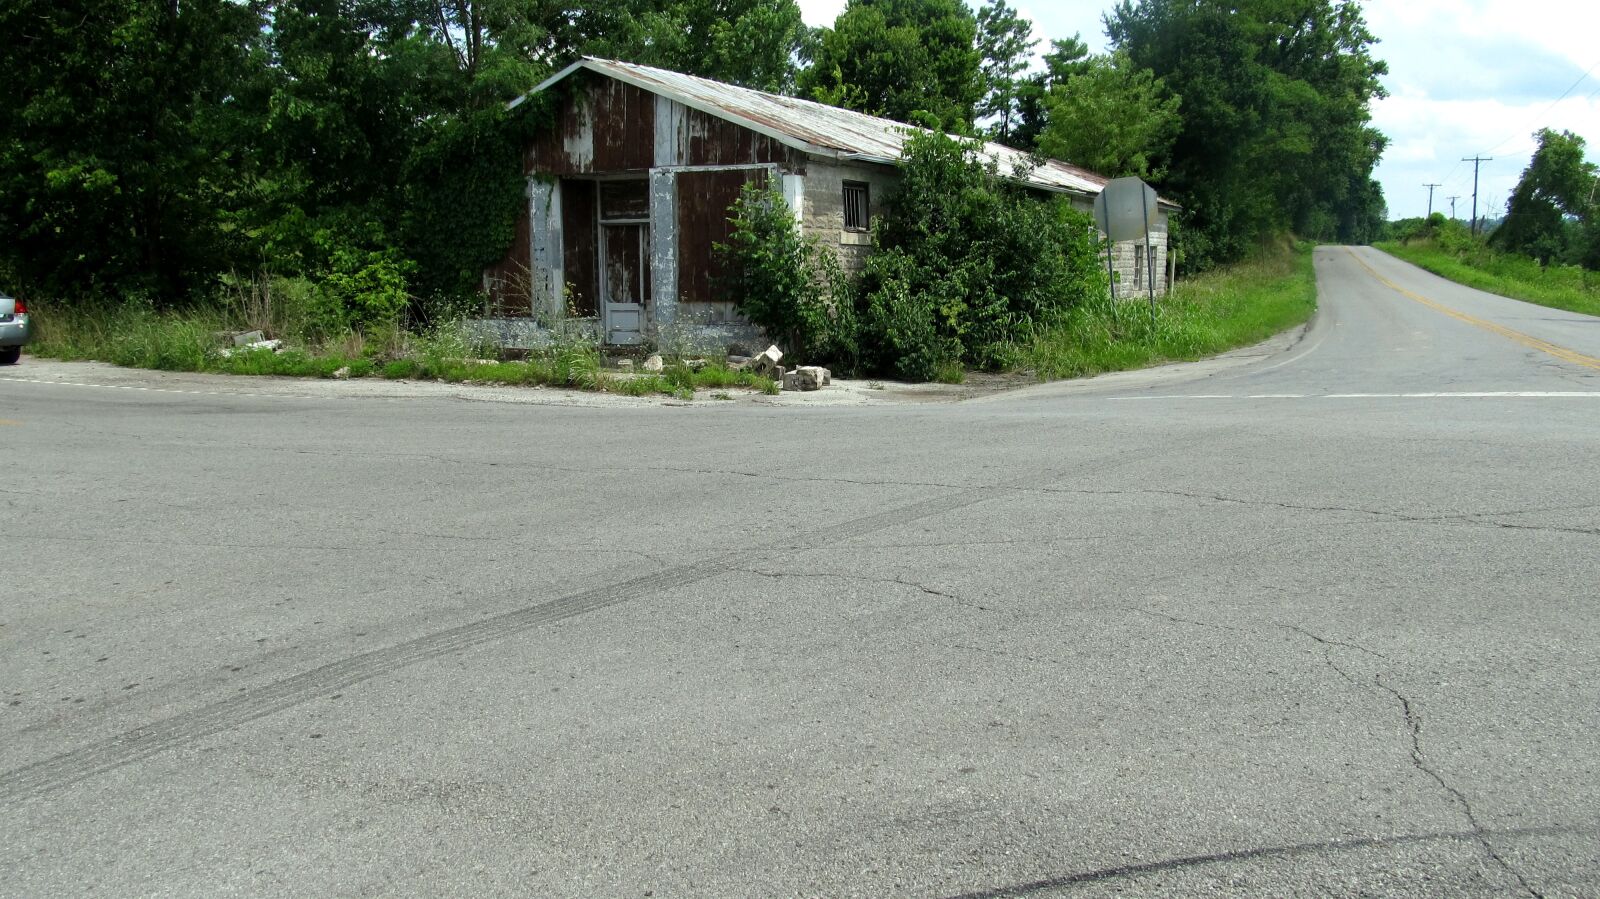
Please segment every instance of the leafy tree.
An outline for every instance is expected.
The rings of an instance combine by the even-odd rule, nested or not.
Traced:
[[[796,71],[794,63],[807,32],[796,0],[674,0],[641,15],[643,40],[637,48],[626,48],[622,55],[630,60],[762,90],[787,93],[793,89]]]
[[[1180,99],[1167,93],[1164,83],[1151,72],[1134,68],[1125,53],[1091,58],[1082,69],[1051,88],[1049,95],[1049,120],[1039,142],[1039,152],[1111,176],[1133,175],[1159,180],[1164,173],[1157,161],[1165,159],[1181,124],[1179,113]]]
[[[984,93],[976,111],[979,119],[993,119],[992,133],[1002,137],[1009,134],[1016,125],[1019,114],[1019,97],[1024,80],[1022,76],[1037,41],[1032,38],[1032,22],[1022,17],[1003,0],[993,0],[992,4],[982,6],[977,13],[977,48],[981,57],[980,70]]]
[[[1034,150],[1047,123],[1051,91],[1071,76],[1083,72],[1088,66],[1089,50],[1077,34],[1073,38],[1052,40],[1050,50],[1043,55],[1044,70],[1023,78],[1016,86],[1017,114],[1005,130],[995,129],[991,138],[1009,146],[1024,150]]]
[[[1581,262],[1587,256],[1583,221],[1592,227],[1594,216],[1593,199],[1598,167],[1585,159],[1585,140],[1569,131],[1558,132],[1542,128],[1536,135],[1538,146],[1507,204],[1507,219],[1492,235],[1492,243],[1502,248],[1534,257],[1547,266],[1552,262]]]
[[[1349,0],[1123,0],[1105,17],[1109,37],[1136,67],[1149,69],[1183,100],[1183,124],[1165,164],[1168,174],[1162,187],[1185,203],[1189,238],[1187,257],[1200,266],[1239,258],[1265,236],[1294,228],[1309,236],[1347,239],[1380,226],[1370,174],[1384,148],[1385,138],[1370,126],[1370,101],[1385,94],[1378,80],[1388,69],[1370,54],[1375,38],[1368,32],[1358,4]]]
[[[799,75],[799,92],[814,99],[901,121],[929,118],[948,130],[969,131],[984,87],[980,53],[976,47],[977,20],[961,0],[851,0],[830,29],[821,29],[808,49],[811,65]]]
[[[0,69],[6,73],[8,99],[0,108],[0,265],[16,279],[15,290],[76,299],[143,297],[160,306],[184,302],[207,288],[213,275],[227,264],[235,236],[219,228],[219,212],[240,202],[234,188],[250,166],[247,148],[234,140],[249,129],[241,103],[252,92],[253,68],[259,66],[260,10],[256,5],[219,0],[156,3],[137,0],[9,0],[0,7]]]

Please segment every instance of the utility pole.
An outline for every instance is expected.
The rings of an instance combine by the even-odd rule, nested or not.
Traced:
[[[1429,183],[1422,185],[1428,189],[1428,210],[1427,217],[1431,218],[1433,202],[1434,189],[1442,185],[1435,183]]]
[[[1451,205],[1451,219],[1456,220],[1456,201],[1460,199],[1459,195],[1447,197]]]
[[[1462,158],[1463,162],[1470,161],[1474,163],[1473,201],[1473,214],[1471,230],[1475,236],[1478,232],[1478,221],[1477,217],[1479,169],[1481,162],[1492,161],[1493,157],[1482,157],[1476,156],[1471,158]]]

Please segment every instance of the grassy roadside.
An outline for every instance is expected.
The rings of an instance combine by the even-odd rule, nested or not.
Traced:
[[[1378,249],[1447,279],[1479,290],[1554,308],[1600,316],[1600,276],[1591,276],[1586,280],[1582,270],[1573,266],[1542,267],[1532,258],[1481,250],[1465,257],[1444,249],[1430,239],[1408,243],[1384,242],[1375,245]]]
[[[565,387],[634,396],[663,395],[691,398],[698,389],[746,388],[771,393],[777,390],[772,379],[731,369],[715,360],[696,368],[674,359],[662,372],[620,375],[604,371],[598,349],[591,343],[556,345],[525,360],[484,359],[487,348],[475,346],[447,329],[421,337],[397,331],[379,341],[354,335],[309,348],[231,350],[226,353],[214,334],[237,327],[238,323],[220,311],[162,314],[129,308],[112,310],[67,310],[39,316],[39,338],[27,348],[31,355],[68,361],[93,360],[129,367],[171,371],[320,378],[346,377],[425,380],[492,385]]]
[[[771,379],[727,367],[714,359],[695,368],[671,359],[662,373],[622,375],[605,371],[593,342],[575,341],[551,347],[523,360],[496,359],[492,348],[474,345],[447,327],[424,337],[397,330],[380,337],[354,335],[282,350],[224,350],[215,334],[236,329],[248,319],[221,309],[169,314],[128,307],[108,310],[64,310],[39,316],[39,336],[28,352],[48,359],[101,361],[128,367],[175,371],[319,378],[384,378],[518,386],[564,387],[637,396],[664,395],[691,398],[696,390],[738,388],[777,392]],[[1144,302],[1125,301],[1113,315],[1106,303],[1075,309],[1020,350],[1018,369],[1034,371],[1041,379],[1061,379],[1198,359],[1257,342],[1307,321],[1316,308],[1310,245],[1284,243],[1265,248],[1255,259],[1180,282],[1172,295],[1159,301],[1154,319]]]
[[[1191,361],[1261,341],[1307,321],[1316,309],[1316,291],[1310,243],[1266,247],[1255,259],[1179,282],[1171,296],[1159,301],[1154,319],[1146,303],[1122,302],[1114,317],[1105,304],[1073,310],[1062,322],[1039,335],[1025,351],[1024,364],[1044,379],[1074,378],[1177,361]]]

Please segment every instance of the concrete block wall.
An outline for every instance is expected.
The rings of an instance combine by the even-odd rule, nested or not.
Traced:
[[[816,239],[819,245],[835,252],[844,271],[853,273],[860,270],[871,250],[871,233],[848,232],[844,230],[843,182],[847,180],[866,183],[869,188],[869,224],[875,223],[897,181],[898,172],[890,167],[865,163],[834,163],[813,159],[807,165],[804,178],[801,228],[804,236]]]

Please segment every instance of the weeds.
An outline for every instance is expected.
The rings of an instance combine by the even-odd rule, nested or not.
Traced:
[[[39,339],[29,348],[35,355],[66,360],[98,360],[129,367],[246,375],[321,378],[376,378],[519,386],[550,386],[602,391],[631,396],[661,395],[689,399],[699,390],[742,388],[776,394],[778,386],[771,379],[711,363],[697,369],[675,360],[658,374],[623,376],[603,372],[599,346],[592,332],[577,327],[552,329],[549,343],[525,360],[502,360],[500,349],[456,322],[443,323],[418,336],[397,328],[345,333],[278,352],[266,348],[228,347],[220,336],[243,324],[255,324],[283,312],[270,313],[272,298],[256,292],[231,301],[234,306],[188,313],[159,313],[133,305],[110,309],[65,309],[41,315]]]
[[[1171,295],[1158,302],[1154,316],[1147,305],[1122,302],[1114,313],[1105,302],[1074,308],[1037,335],[1022,357],[1044,379],[1068,378],[1143,367],[1164,362],[1194,360],[1260,341],[1309,319],[1315,308],[1315,283],[1309,245],[1266,249],[1256,259],[1181,282]]]

